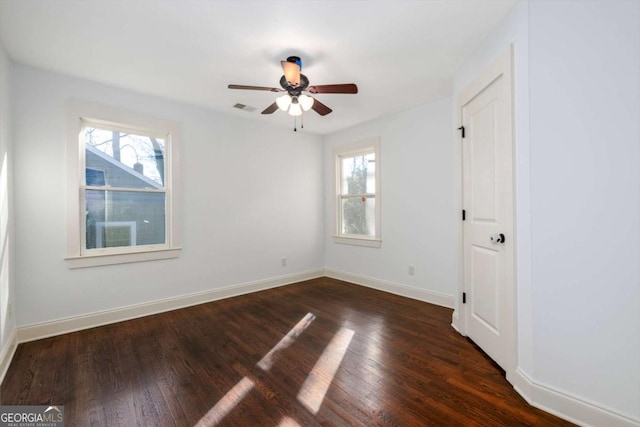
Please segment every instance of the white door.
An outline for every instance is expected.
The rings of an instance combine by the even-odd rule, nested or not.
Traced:
[[[462,142],[463,198],[464,219],[463,226],[464,290],[466,298],[463,308],[466,326],[466,334],[506,371],[510,373],[515,353],[514,242],[512,100],[511,49],[477,78],[460,97],[462,123],[465,135]]]

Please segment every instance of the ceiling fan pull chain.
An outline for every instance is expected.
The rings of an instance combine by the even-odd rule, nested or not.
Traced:
[[[303,121],[304,114],[303,114],[299,117],[301,117],[301,129],[305,128],[304,127],[304,119]]]
[[[297,117],[294,116],[294,132],[297,132]]]

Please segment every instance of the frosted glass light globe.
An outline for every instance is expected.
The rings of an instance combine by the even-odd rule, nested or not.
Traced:
[[[307,111],[311,109],[313,105],[315,99],[311,97],[306,95],[300,95],[298,98],[299,103],[303,111]]]
[[[287,111],[290,105],[291,105],[292,99],[288,94],[284,94],[286,95],[281,96],[276,99],[276,103],[278,106],[282,111]]]

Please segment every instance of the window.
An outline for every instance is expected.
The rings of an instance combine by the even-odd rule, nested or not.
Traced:
[[[374,247],[381,247],[380,232],[380,164],[379,141],[377,137],[353,145],[337,148],[335,152],[336,192],[336,234],[333,241],[340,243]]]
[[[175,205],[177,201],[176,186],[178,132],[177,124],[99,105],[70,101],[68,121],[68,158],[69,162],[68,191],[68,225],[67,260],[72,268],[171,258],[177,257],[180,249]]]

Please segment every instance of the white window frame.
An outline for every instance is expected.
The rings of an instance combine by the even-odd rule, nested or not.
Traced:
[[[179,127],[178,123],[141,114],[114,107],[72,99],[67,101],[67,252],[65,259],[69,268],[79,268],[174,258],[179,257],[181,250],[180,244],[181,240],[179,211],[180,199],[178,180],[179,174]],[[165,139],[165,187],[163,191],[165,195],[165,243],[158,245],[131,246],[114,248],[85,249],[85,225],[85,152],[84,141],[81,137],[81,131],[88,123],[111,130],[120,130],[159,137]]]
[[[334,243],[380,248],[382,243],[381,236],[381,167],[380,144],[379,137],[372,137],[353,144],[337,147],[334,150],[334,168],[335,222],[335,228],[333,238]],[[375,154],[375,214],[375,235],[371,236],[355,235],[342,233],[342,188],[342,159],[370,153]]]

